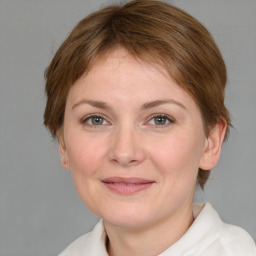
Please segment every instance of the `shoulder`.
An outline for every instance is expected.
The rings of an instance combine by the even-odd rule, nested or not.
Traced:
[[[221,246],[227,255],[234,256],[238,255],[249,256],[256,256],[256,247],[254,242],[250,235],[243,229],[240,227],[224,223],[223,224],[223,228],[218,241]]]
[[[205,204],[207,215],[212,218],[212,222],[218,227],[214,230],[211,243],[209,243],[202,255],[210,256],[215,254],[210,254],[213,252],[219,256],[256,256],[256,247],[254,242],[250,235],[243,229],[239,227],[225,223],[221,220],[219,216],[213,207],[209,203]]]
[[[95,256],[105,256],[107,255],[105,247],[105,240],[106,236],[103,225],[102,220],[96,224],[96,225],[93,230],[80,237],[70,244],[59,256],[75,256],[88,255]]]
[[[87,245],[90,239],[91,233],[92,232],[90,232],[78,238],[67,247],[59,256],[68,256],[73,255],[75,256],[80,254],[79,252],[85,247],[87,247]]]

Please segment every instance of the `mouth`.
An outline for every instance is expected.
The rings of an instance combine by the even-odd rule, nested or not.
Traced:
[[[126,177],[111,177],[101,180],[101,182],[110,190],[115,193],[123,195],[127,195],[134,194],[136,193],[147,189],[157,182],[154,181],[135,177],[124,178]]]

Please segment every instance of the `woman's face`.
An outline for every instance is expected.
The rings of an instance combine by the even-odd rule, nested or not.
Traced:
[[[63,162],[68,160],[68,165],[62,164],[72,170],[74,181],[78,191],[85,204],[97,215],[106,221],[115,225],[127,227],[140,227],[179,215],[186,209],[191,209],[198,170],[202,160],[207,143],[199,108],[191,97],[169,77],[164,70],[160,71],[147,62],[136,60],[123,49],[117,49],[106,57],[98,60],[89,72],[77,81],[70,90],[66,104],[63,134],[63,140],[59,143]]]

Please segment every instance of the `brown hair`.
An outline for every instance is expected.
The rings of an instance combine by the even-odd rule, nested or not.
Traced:
[[[163,66],[182,88],[192,96],[200,108],[205,127],[206,136],[212,127],[219,122],[226,122],[228,129],[231,124],[228,112],[224,104],[224,97],[226,81],[226,67],[220,52],[211,36],[204,26],[195,19],[180,9],[163,2],[151,0],[135,0],[123,5],[112,5],[93,13],[79,22],[58,50],[45,73],[47,101],[44,116],[44,123],[49,129],[54,138],[63,124],[66,100],[70,88],[93,64],[96,59],[119,46],[124,48],[135,57]],[[203,188],[209,174],[209,170],[199,170],[198,177],[198,184]]]

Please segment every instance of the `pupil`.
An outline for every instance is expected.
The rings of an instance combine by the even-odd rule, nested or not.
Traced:
[[[99,125],[103,123],[103,119],[100,117],[96,117],[92,118],[92,123],[95,125]]]
[[[164,117],[156,117],[155,119],[155,123],[158,125],[162,125],[166,124],[166,118]]]

